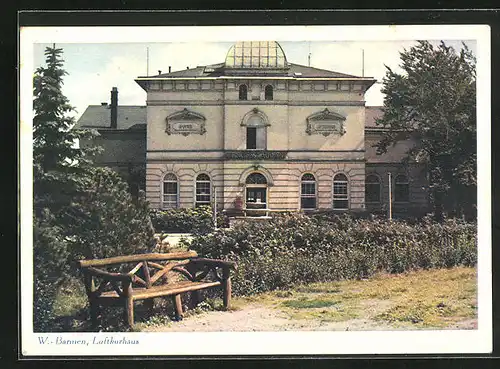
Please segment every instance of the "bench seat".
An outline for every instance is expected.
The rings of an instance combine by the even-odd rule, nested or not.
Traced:
[[[148,288],[134,288],[132,291],[132,300],[138,300],[152,298],[162,296],[168,296],[193,291],[200,290],[221,285],[221,281],[199,281],[197,282],[185,281],[163,285],[155,286]],[[116,291],[105,291],[98,297],[103,299],[110,298],[121,298]]]

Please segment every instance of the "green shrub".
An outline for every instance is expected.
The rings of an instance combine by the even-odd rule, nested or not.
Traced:
[[[408,270],[449,267],[457,265],[471,266],[476,264],[477,258],[476,225],[456,220],[448,220],[442,224],[433,222],[427,219],[413,224],[402,221],[371,220],[345,215],[318,214],[313,216],[292,213],[278,215],[268,221],[241,223],[229,229],[220,229],[211,233],[197,236],[191,242],[190,247],[203,256],[236,261],[239,265],[233,279],[233,290],[236,295],[245,295],[272,290],[287,288],[295,284],[368,277],[379,271],[398,273]]]
[[[117,173],[107,168],[94,168],[81,175],[78,190],[74,192],[70,203],[58,209],[56,213],[46,208],[38,210],[34,220],[34,236],[33,240],[34,260],[34,281],[35,285],[34,326],[36,331],[50,331],[53,326],[53,305],[57,291],[65,282],[74,278],[81,279],[75,260],[101,258],[150,251],[154,245],[153,233],[146,201],[140,199],[133,201],[125,183]]]
[[[205,234],[210,232],[214,229],[212,208],[209,206],[201,206],[194,208],[181,208],[164,210],[156,209],[151,210],[150,213],[151,220],[154,228],[157,233],[186,233]],[[218,227],[224,226],[226,222],[222,213],[219,213],[217,219]]]

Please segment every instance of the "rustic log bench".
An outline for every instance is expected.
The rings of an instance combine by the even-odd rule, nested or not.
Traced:
[[[230,308],[231,290],[230,270],[236,268],[236,263],[232,262],[198,257],[195,251],[172,253],[154,253],[112,257],[103,259],[83,260],[77,261],[84,277],[84,281],[90,307],[90,313],[93,325],[97,325],[100,314],[100,307],[119,304],[125,307],[125,321],[131,327],[134,323],[134,300],[145,300],[151,310],[153,303],[153,298],[163,296],[171,296],[175,307],[175,316],[179,321],[183,316],[181,293],[191,292],[191,299],[194,305],[199,302],[199,291],[205,289],[221,285],[223,292],[223,304],[226,309]],[[114,268],[115,272],[96,268],[97,267]],[[130,266],[133,268],[127,273],[119,272]]]

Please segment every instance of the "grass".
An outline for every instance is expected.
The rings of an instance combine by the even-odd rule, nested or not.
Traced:
[[[283,311],[290,319],[312,319],[328,322],[335,322],[353,319],[367,319],[396,328],[410,329],[421,328],[446,328],[477,317],[477,281],[475,268],[455,267],[456,268],[408,272],[401,274],[379,274],[370,279],[341,281],[301,285],[289,290],[271,292],[245,297],[233,297],[231,310],[243,309],[249,305],[262,305]],[[55,331],[84,331],[89,329],[87,310],[87,298],[81,284],[75,281],[61,289],[57,296],[54,307],[57,327]],[[141,304],[136,305],[136,325],[133,331],[139,331],[148,327],[172,324],[173,307],[169,299],[155,299],[154,313],[151,317],[141,313]],[[207,298],[195,308],[186,310],[185,318],[209,311],[223,310],[221,298]],[[117,308],[107,313],[106,330],[119,331],[126,329],[121,325],[123,308]]]
[[[241,308],[250,303],[266,305],[284,311],[291,319],[320,319],[324,321],[343,321],[357,318],[368,319],[391,325],[395,328],[442,328],[451,326],[465,320],[477,318],[477,288],[475,268],[457,267],[456,268],[409,272],[401,274],[379,274],[370,279],[320,283],[298,286],[288,291],[276,291],[254,296],[233,299],[236,308]]]

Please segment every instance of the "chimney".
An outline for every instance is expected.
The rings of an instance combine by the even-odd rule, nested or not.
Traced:
[[[171,66],[169,66],[168,71],[168,73],[171,73]]]
[[[187,66],[186,69],[189,69],[189,66]]]
[[[110,107],[111,117],[110,115],[111,121],[111,128],[117,128],[117,116],[118,96],[118,92],[117,87],[113,87],[111,91],[111,103]]]
[[[158,70],[158,74],[161,75],[161,70]]]

